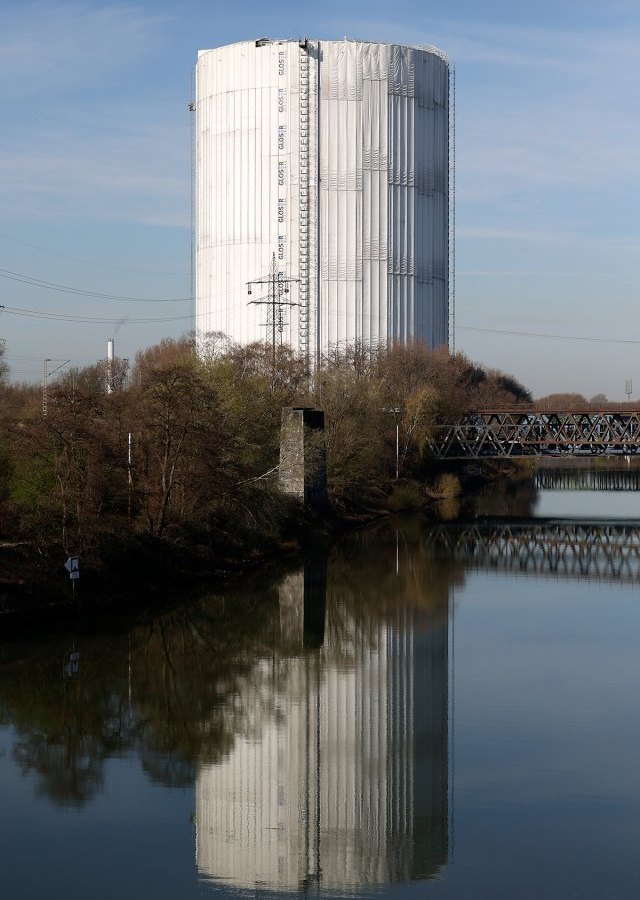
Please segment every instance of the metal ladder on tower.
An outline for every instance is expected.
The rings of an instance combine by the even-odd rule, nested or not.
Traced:
[[[310,121],[309,102],[309,57],[306,47],[300,46],[299,80],[299,195],[299,331],[299,353],[309,362],[309,321],[310,317],[309,300],[310,267],[309,226],[309,204],[310,200],[309,181],[309,125]]]

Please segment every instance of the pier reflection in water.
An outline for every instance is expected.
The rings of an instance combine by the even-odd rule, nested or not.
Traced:
[[[317,636],[318,612],[326,563],[313,561],[280,584],[281,639],[291,655],[262,661],[240,692],[239,699],[249,722],[224,761],[198,769],[196,792],[198,868],[202,874],[244,888],[348,890],[434,876],[448,859],[448,632],[445,596],[441,612],[405,605],[384,611],[347,608],[329,591],[322,648],[305,653],[308,632],[303,623],[310,614]]]

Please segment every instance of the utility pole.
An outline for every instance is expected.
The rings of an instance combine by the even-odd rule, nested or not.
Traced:
[[[47,418],[48,406],[48,381],[49,377],[57,372],[70,362],[70,358],[61,363],[56,369],[49,371],[49,363],[53,361],[50,357],[43,360],[43,376],[42,399],[42,416]]]
[[[47,417],[48,391],[48,365],[50,361],[50,358],[45,358],[43,362],[43,378],[42,401],[42,416]]]
[[[127,464],[128,482],[128,522],[130,525],[131,519],[131,505],[132,483],[132,432],[128,431],[128,460]]]
[[[260,285],[267,285],[267,295],[254,300],[249,301],[249,305],[265,305],[267,309],[267,321],[262,325],[271,331],[272,354],[273,366],[275,371],[276,360],[277,332],[280,336],[280,342],[282,346],[282,334],[287,323],[286,318],[285,308],[299,306],[299,304],[284,297],[290,292],[289,285],[300,280],[288,277],[278,270],[276,260],[276,254],[273,252],[270,273],[266,276],[247,282],[247,293],[251,296],[253,286]]]

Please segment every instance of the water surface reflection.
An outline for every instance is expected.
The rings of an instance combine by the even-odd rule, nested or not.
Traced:
[[[406,882],[429,879],[422,887],[432,898],[570,896],[587,876],[600,886],[618,867],[617,896],[623,896],[635,865],[640,792],[633,749],[640,739],[636,708],[638,610],[634,588],[640,578],[640,525],[609,518],[618,495],[609,494],[608,508],[594,492],[601,521],[537,519],[538,495],[530,479],[519,488],[505,485],[446,525],[412,518],[352,533],[328,556],[319,556],[280,578],[244,581],[241,589],[195,599],[164,612],[95,633],[7,639],[0,646],[0,780],[5,814],[0,819],[4,885],[8,895],[33,900],[47,890],[102,900],[115,896],[123,880],[141,885],[130,896],[189,900],[206,895],[236,896],[238,891],[285,893],[408,893]],[[453,648],[455,652],[456,796],[453,790]],[[607,864],[600,873],[597,848],[605,843]],[[106,830],[113,870],[103,862]],[[27,852],[40,866],[16,862]],[[456,856],[453,860],[453,812],[456,818]]]
[[[457,563],[434,558],[418,521],[394,529],[383,527],[352,535],[330,559],[318,556],[270,586],[248,584],[243,592],[204,598],[107,634],[78,633],[68,639],[16,640],[0,645],[0,724],[13,726],[13,763],[34,786],[37,799],[79,811],[86,809],[106,790],[108,760],[137,757],[149,782],[169,788],[195,787],[196,861],[202,878],[247,888],[348,890],[435,876],[447,861],[449,820],[448,758],[449,656],[448,604],[450,583],[463,577]]]

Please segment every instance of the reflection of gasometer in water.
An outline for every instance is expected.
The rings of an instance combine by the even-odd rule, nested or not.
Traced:
[[[326,561],[317,559],[283,581],[280,587],[280,626],[284,652],[261,662],[246,684],[239,703],[250,723],[223,763],[201,767],[197,777],[197,863],[200,873],[246,889],[296,889],[314,884],[325,889],[349,889],[432,876],[448,861],[448,623],[430,627],[404,608],[385,620],[375,615],[353,615],[333,599],[325,616]]]

